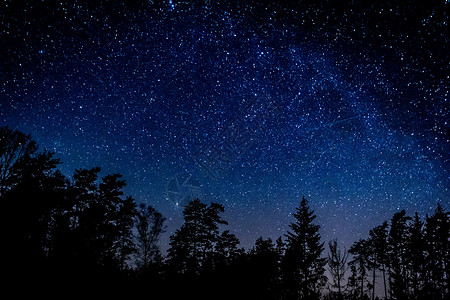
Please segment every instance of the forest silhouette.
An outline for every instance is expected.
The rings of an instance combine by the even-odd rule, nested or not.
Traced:
[[[449,299],[450,275],[449,265],[450,215],[439,203],[432,215],[422,218],[417,214],[408,217],[404,210],[394,214],[391,219],[371,229],[366,239],[359,239],[347,250],[342,248],[337,240],[323,242],[319,233],[320,225],[315,222],[316,217],[306,198],[302,198],[292,218],[287,234],[275,240],[259,237],[252,248],[247,250],[239,247],[239,239],[227,229],[229,224],[221,217],[226,207],[217,203],[206,204],[197,199],[190,202],[183,210],[184,224],[171,234],[167,253],[162,253],[159,244],[160,237],[165,231],[165,218],[153,206],[137,203],[132,197],[124,195],[125,182],[120,174],[112,174],[99,178],[100,167],[75,170],[71,181],[57,169],[60,162],[52,152],[42,151],[30,136],[4,126],[0,131],[0,193],[5,236],[3,245],[6,255],[3,282],[19,294],[26,292],[36,296],[54,294],[62,297],[77,294],[144,296],[151,299],[266,299],[403,299]]]

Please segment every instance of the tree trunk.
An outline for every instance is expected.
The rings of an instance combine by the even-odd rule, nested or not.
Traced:
[[[376,279],[375,275],[376,269],[374,264],[373,269],[373,276],[372,291],[372,300],[374,300],[375,294],[375,277]]]
[[[385,295],[385,299],[387,299],[387,288],[386,281],[385,270],[385,266],[383,263],[383,271],[382,269],[383,273],[384,289]]]
[[[389,288],[389,293],[390,297],[392,295],[392,291],[391,286],[392,288],[391,273],[391,267],[392,266],[388,265],[388,270],[389,278],[388,276]]]
[[[341,281],[340,274],[339,272],[341,271],[338,271],[338,275],[337,277],[338,283],[337,281],[338,285],[338,299],[340,300],[344,299],[343,298],[341,290]]]
[[[363,300],[364,296],[364,277],[362,274],[361,281],[361,286],[360,295],[360,299]]]

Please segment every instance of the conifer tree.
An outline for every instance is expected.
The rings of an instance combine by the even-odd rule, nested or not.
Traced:
[[[238,246],[240,242],[238,238],[228,230],[224,230],[217,238],[217,242],[215,248],[215,255],[214,262],[216,265],[219,264],[223,266],[227,266],[228,265],[235,260],[238,256],[242,254],[242,249],[239,249]]]
[[[221,218],[219,214],[224,212],[224,207],[220,204],[212,202],[209,206],[207,206],[201,218],[201,226],[202,230],[201,235],[201,254],[202,268],[210,270],[214,268],[214,260],[216,255],[215,250],[220,241],[219,224],[225,225],[229,224]],[[221,236],[225,243],[233,243],[234,235],[229,234],[229,233]]]
[[[290,224],[290,230],[287,234],[287,246],[283,263],[283,281],[285,296],[286,299],[320,299],[320,291],[324,284],[326,279],[324,275],[325,270],[326,258],[321,257],[324,248],[324,244],[320,242],[319,225],[315,225],[313,222],[316,217],[310,208],[307,200],[303,197],[298,208],[294,214],[295,222]]]
[[[201,271],[212,267],[214,263],[213,260],[215,256],[215,248],[219,240],[219,233],[218,224],[228,224],[218,215],[225,210],[221,204],[211,203],[209,206],[203,203],[198,199],[195,199],[186,206],[183,213],[184,217],[184,223],[170,238],[170,247],[168,251],[168,261],[171,269],[180,274],[190,274],[194,276],[200,275]]]
[[[277,253],[279,259],[279,263],[281,263],[281,260],[284,255],[285,251],[285,245],[284,241],[283,241],[281,236],[279,237],[278,237],[275,243],[275,249]]]
[[[417,212],[416,212],[408,229],[409,233],[408,235],[409,239],[408,238],[407,254],[409,274],[410,297],[416,299],[420,298],[425,278],[425,251],[424,228],[424,224],[421,220]]]

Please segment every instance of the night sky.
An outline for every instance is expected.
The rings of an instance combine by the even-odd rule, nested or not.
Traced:
[[[438,203],[450,210],[449,70],[448,1],[426,1],[404,5],[402,1],[371,1],[349,1],[338,6],[324,1],[299,1],[295,4],[280,3],[268,5],[219,1],[200,1],[195,4],[178,1],[137,1],[134,5],[113,1],[2,1],[0,12],[0,126],[6,125],[32,135],[42,149],[53,150],[63,163],[59,169],[70,178],[74,169],[101,166],[101,176],[120,172],[127,181],[126,193],[153,206],[167,218],[167,230],[162,239],[163,249],[171,233],[182,224],[182,207],[192,198],[223,203],[229,229],[238,236],[243,247],[250,248],[258,236],[276,238],[285,233],[302,196],[306,197],[317,215],[323,242],[337,237],[346,247],[403,208],[411,216],[416,210],[423,216],[433,212]]]

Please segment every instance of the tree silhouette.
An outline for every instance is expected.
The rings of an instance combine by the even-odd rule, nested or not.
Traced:
[[[170,238],[170,247],[168,251],[168,263],[172,270],[173,270],[180,274],[193,274],[198,275],[201,262],[199,255],[200,251],[200,246],[203,241],[204,231],[202,223],[202,215],[206,209],[206,205],[202,203],[197,199],[188,204],[185,208],[183,212],[185,222],[180,229],[176,230],[174,234]]]
[[[24,157],[20,161],[16,162],[10,172],[10,178],[13,183],[3,196],[5,205],[4,210],[11,216],[20,212],[20,219],[23,219],[20,227],[16,228],[20,231],[24,230],[23,234],[28,236],[28,239],[36,239],[42,242],[54,209],[58,206],[58,200],[59,190],[65,187],[66,180],[59,171],[55,170],[59,160],[53,158],[53,153],[48,152],[44,152],[32,157]],[[29,230],[33,231],[38,230],[42,231],[39,237],[32,234]]]
[[[273,242],[270,238],[266,239],[259,237],[256,241],[254,247],[250,249],[247,255],[248,265],[247,269],[252,270],[247,274],[249,289],[252,291],[250,295],[255,299],[276,299],[279,295],[279,274],[280,270],[279,265],[280,258]]]
[[[118,237],[116,242],[116,246],[118,250],[117,256],[118,256],[120,268],[123,270],[128,268],[127,262],[129,261],[130,257],[136,250],[136,248],[133,237],[133,230],[136,212],[136,203],[132,197],[129,196],[119,204],[119,208],[117,212],[117,231]]]
[[[449,213],[439,204],[433,215],[427,218],[425,223],[421,221],[419,216],[416,212],[413,219],[407,216],[404,210],[393,215],[390,226],[386,222],[370,230],[368,240],[361,239],[353,244],[349,251],[353,258],[349,265],[351,274],[348,280],[347,289],[351,295],[352,299],[367,297],[364,290],[364,283],[367,276],[367,268],[375,274],[375,267],[383,272],[385,298],[394,299],[421,299],[425,298],[436,299],[446,299],[448,295],[448,251],[450,238]],[[374,276],[371,283],[366,284],[372,293],[371,297],[375,299],[374,288],[376,282]],[[359,285],[358,298],[355,293],[357,281]],[[386,275],[389,282],[389,291],[387,290]]]
[[[159,239],[161,235],[165,230],[164,221],[165,223],[165,218],[157,211],[152,206],[141,203],[137,212],[136,225],[137,232],[136,243],[137,250],[136,257],[136,263],[141,272],[146,272],[152,263],[155,263],[160,255],[160,250],[158,244]]]
[[[425,237],[426,249],[425,253],[426,263],[425,286],[424,295],[433,299],[446,299],[450,294],[449,289],[450,263],[449,265],[450,256],[449,252],[450,246],[450,218],[449,213],[444,210],[442,206],[439,203],[434,213],[431,217],[426,216],[425,233]]]
[[[6,126],[0,128],[0,197],[13,186],[18,183],[17,180],[12,179],[14,172],[14,168],[21,162],[26,164],[28,162],[35,156],[38,149],[37,144],[32,140],[30,135],[27,135],[17,130],[13,130]]]
[[[386,266],[388,263],[388,255],[387,251],[388,247],[388,223],[384,222],[383,224],[375,227],[369,231],[369,238],[368,242],[370,251],[369,260],[371,260],[373,276],[372,286],[375,287],[376,281],[376,269],[379,268],[382,272],[383,276],[384,292],[386,298],[387,296],[386,268]],[[372,300],[375,296],[375,290],[373,287],[372,292]]]
[[[172,269],[181,274],[189,274],[193,276],[198,276],[202,270],[210,268],[212,264],[212,259],[214,256],[214,251],[219,239],[219,235],[218,224],[228,224],[218,215],[225,210],[222,205],[212,202],[209,206],[203,203],[198,198],[188,204],[183,211],[184,219],[184,223],[180,229],[176,230],[174,234],[170,237],[170,247],[168,251],[168,262]]]
[[[365,239],[361,239],[353,243],[348,252],[354,256],[351,262],[350,260],[350,265],[353,270],[352,274],[355,274],[355,270],[357,273],[356,279],[359,284],[358,298],[362,300],[366,295],[364,287],[366,280],[367,275],[368,253],[368,243]]]
[[[225,225],[229,224],[221,218],[219,214],[224,212],[224,208],[223,205],[212,202],[206,209],[202,217],[202,221],[201,225],[203,229],[201,235],[202,244],[201,249],[201,255],[200,253],[202,264],[202,269],[210,271],[214,269],[215,260],[217,251],[216,246],[220,245],[220,238],[222,238],[222,242],[226,244],[232,245],[235,240],[239,243],[237,239],[234,235],[229,234],[229,232],[221,236],[219,232],[219,224]]]
[[[171,291],[175,293],[172,297],[204,297],[208,299],[215,289],[219,288],[218,283],[232,282],[237,283],[234,279],[237,275],[231,273],[233,260],[242,253],[237,247],[239,241],[234,235],[227,231],[219,233],[219,225],[224,225],[228,223],[218,215],[225,210],[222,205],[216,203],[206,204],[202,203],[198,198],[188,203],[183,212],[184,218],[184,224],[170,236],[170,246],[168,250],[167,261],[170,281],[176,282],[180,287],[180,291]],[[232,298],[236,296],[237,290],[230,288],[225,292]]]
[[[122,191],[126,181],[120,180],[121,175],[115,174],[103,177],[101,183],[97,184],[98,174],[101,169],[97,167],[89,170],[85,169],[75,170],[73,184],[68,187],[66,192],[67,198],[65,208],[58,218],[61,225],[55,240],[57,246],[55,250],[55,258],[68,264],[67,268],[74,277],[82,277],[75,274],[87,273],[91,276],[96,276],[97,272],[101,272],[101,275],[114,273],[127,268],[129,259],[135,248],[132,233],[136,211],[134,199],[130,197],[125,197]]]
[[[389,271],[391,298],[401,300],[407,298],[407,258],[408,232],[408,222],[410,217],[405,216],[405,212],[403,209],[401,212],[395,213],[391,220],[391,227],[389,232],[390,260],[390,273]]]
[[[208,284],[207,292],[207,300],[211,295],[220,296],[214,291],[221,290],[226,286],[227,292],[222,292],[221,296],[225,299],[231,299],[236,298],[238,294],[242,295],[247,293],[248,283],[248,276],[245,281],[239,280],[243,274],[242,269],[244,263],[242,259],[244,255],[244,250],[241,248],[237,248],[240,242],[238,238],[228,230],[224,230],[218,237],[217,243],[215,247],[214,258],[212,259],[210,268],[203,271],[203,281]]]
[[[134,249],[132,242],[132,229],[135,213],[135,206],[134,201],[131,197],[123,199],[123,189],[126,185],[125,181],[120,179],[123,176],[119,174],[113,174],[103,177],[98,189],[98,202],[95,203],[95,208],[98,214],[96,220],[97,230],[98,230],[95,242],[99,254],[98,261],[105,269],[119,269],[124,267],[125,262]]]
[[[248,253],[238,247],[239,239],[229,230],[221,230],[220,226],[228,224],[221,217],[225,207],[217,203],[205,204],[197,199],[189,203],[183,211],[184,224],[170,236],[170,246],[165,261],[158,247],[158,241],[164,230],[165,218],[150,205],[140,204],[138,208],[134,199],[123,192],[126,183],[120,174],[107,175],[98,180],[99,168],[74,170],[73,180],[66,179],[57,169],[59,162],[50,151],[38,152],[36,145],[29,136],[5,127],[0,129],[0,196],[3,206],[0,216],[9,224],[14,224],[5,236],[7,255],[7,274],[18,282],[46,286],[53,282],[52,288],[60,287],[66,290],[75,286],[85,290],[90,288],[122,290],[128,293],[136,286],[136,291],[143,291],[151,281],[154,287],[165,291],[168,298],[185,297],[239,299],[321,299],[321,289],[325,283],[324,269],[327,259],[322,256],[324,244],[320,241],[319,226],[313,223],[316,217],[303,196],[285,240],[259,237]],[[337,239],[329,242],[328,265],[332,281],[329,285],[335,290],[327,296],[332,299],[375,299],[376,274],[383,275],[384,299],[420,299],[441,300],[449,298],[449,269],[450,215],[439,203],[434,213],[422,221],[417,212],[412,219],[403,211],[394,214],[390,223],[384,222],[369,231],[368,238],[356,241],[349,249],[352,259],[347,265],[347,253],[339,248]],[[348,268],[350,273],[344,290],[344,274]],[[131,260],[134,253],[135,265]]]
[[[328,261],[329,271],[333,280],[331,284],[332,288],[337,289],[337,299],[343,299],[343,290],[344,278],[347,268],[347,259],[348,255],[346,249],[342,252],[338,245],[337,240],[333,240],[329,242],[329,250]]]
[[[239,249],[238,246],[240,242],[238,238],[228,230],[224,230],[218,237],[217,242],[215,248],[215,256],[214,261],[215,265],[227,266],[235,260],[238,256],[242,255],[242,249]]]
[[[295,222],[290,224],[290,230],[287,234],[287,246],[282,264],[283,282],[283,291],[286,299],[319,299],[320,295],[320,290],[323,286],[326,280],[324,274],[325,270],[326,258],[322,258],[321,255],[324,249],[323,245],[320,241],[320,236],[319,232],[320,226],[313,223],[316,217],[308,205],[308,201],[303,197],[297,210],[294,214]]]
[[[421,297],[421,291],[423,287],[425,279],[425,251],[424,228],[424,224],[421,220],[417,212],[416,212],[408,229],[409,233],[408,234],[409,239],[408,240],[407,252],[409,275],[409,282],[408,284],[411,288],[410,294],[411,298],[417,299]]]
[[[351,300],[355,300],[358,299],[359,289],[359,284],[358,280],[359,276],[357,271],[356,264],[352,263],[349,263],[350,272],[345,289],[346,293],[348,297],[347,298]]]
[[[46,270],[50,258],[53,254],[55,245],[53,237],[56,233],[57,224],[55,222],[57,214],[61,211],[65,196],[65,190],[67,186],[67,179],[55,168],[59,163],[58,159],[54,158],[54,154],[47,151],[37,153],[37,147],[30,137],[4,127],[1,131],[3,135],[1,140],[2,154],[0,169],[2,173],[1,192],[0,197],[2,201],[1,218],[5,224],[12,225],[4,233],[5,248],[7,260],[5,264],[11,278],[35,282],[48,277],[51,272]]]
[[[68,241],[72,244],[68,248],[73,248],[73,257],[70,261],[74,262],[74,268],[84,268],[89,269],[97,265],[100,259],[100,255],[97,248],[97,237],[100,236],[100,224],[104,216],[103,208],[99,205],[97,180],[100,169],[98,166],[89,170],[85,169],[76,169],[73,177],[74,181],[73,186],[70,192],[74,202],[73,209],[70,213],[72,224],[72,239]]]
[[[284,256],[285,252],[285,246],[286,246],[281,236],[280,237],[279,236],[275,242],[275,249],[278,256],[278,263],[281,264],[282,257]]]

